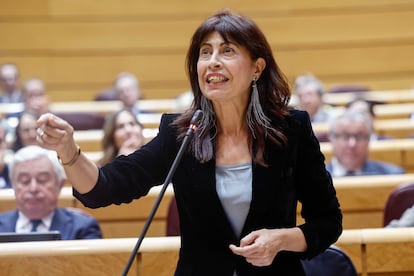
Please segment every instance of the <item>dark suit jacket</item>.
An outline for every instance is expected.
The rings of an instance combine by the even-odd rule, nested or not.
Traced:
[[[181,233],[181,244],[180,255],[175,274],[180,276],[185,275],[225,275],[232,276],[235,269],[239,276],[266,275],[305,275],[299,258],[316,256],[336,240],[342,232],[342,217],[332,180],[324,165],[324,157],[320,150],[318,142],[313,133],[308,114],[302,111],[292,111],[286,122],[273,122],[275,126],[279,126],[288,138],[288,145],[282,148],[267,141],[266,148],[266,160],[270,166],[253,165],[252,199],[250,209],[242,233],[242,237],[252,231],[264,228],[283,228],[296,226],[296,214],[297,200],[303,205],[302,214],[307,222],[300,226],[306,238],[308,249],[303,253],[282,252],[278,254],[272,265],[265,267],[256,267],[246,262],[244,258],[234,255],[228,248],[230,243],[239,244],[240,238],[234,233],[216,192],[215,173],[215,160],[200,164],[190,153],[184,153],[172,180],[179,213]],[[163,183],[180,146],[175,128],[170,124],[176,115],[164,115],[161,120],[159,134],[139,150],[128,156],[118,157],[115,161],[100,168],[98,181],[93,190],[82,195],[74,191],[75,196],[87,206],[94,208],[111,204],[127,203],[148,193],[152,186]]]
[[[373,175],[394,174],[404,174],[405,172],[404,168],[401,167],[391,163],[383,162],[372,160],[368,160],[365,164],[361,171],[361,175]],[[332,162],[328,163],[326,167],[329,172],[332,173],[333,168],[332,167]]]
[[[98,223],[95,219],[87,215],[79,213],[75,211],[68,210],[64,208],[57,208],[53,217],[50,229],[50,231],[56,230],[60,232],[62,240],[87,239],[91,239],[102,238],[102,234]],[[15,229],[18,216],[18,210],[14,210],[12,211],[4,212],[0,214],[0,232],[15,232]]]

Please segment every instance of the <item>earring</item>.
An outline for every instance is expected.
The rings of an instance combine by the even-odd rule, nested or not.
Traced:
[[[252,90],[251,101],[253,106],[256,107],[259,105],[260,106],[259,94],[257,86],[257,80],[256,76],[254,76],[252,82]]]
[[[256,76],[254,76],[252,82],[252,89],[251,98],[248,109],[248,122],[249,126],[253,126],[255,121],[256,122],[265,127],[266,134],[268,128],[272,128],[270,126],[270,120],[265,114],[260,103],[259,93],[257,84],[257,80]],[[253,136],[254,138],[255,136],[253,129],[251,127]]]

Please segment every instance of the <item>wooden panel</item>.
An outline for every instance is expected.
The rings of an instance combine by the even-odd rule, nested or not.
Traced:
[[[115,218],[114,221],[100,221],[99,224],[104,238],[137,238],[141,234],[143,227],[145,223],[145,219],[137,220],[128,220],[122,221]],[[164,218],[161,219],[155,218],[151,223],[150,227],[147,232],[146,237],[158,237],[166,235],[166,219]]]
[[[304,12],[315,13],[330,11],[330,12],[364,10],[370,12],[380,9],[395,7],[408,8],[413,4],[412,1],[399,0],[395,0],[391,3],[387,1],[374,1],[370,0],[360,1],[353,0],[347,1],[334,0],[330,1],[321,0],[315,1],[302,1],[298,0],[288,1],[277,1],[267,0],[261,1],[259,6],[256,3],[248,1],[226,0],[223,1],[217,0],[206,2],[196,2],[189,0],[183,0],[174,2],[164,1],[140,1],[126,0],[122,1],[122,5],[117,5],[118,1],[109,0],[101,1],[94,0],[87,4],[83,1],[79,0],[62,0],[51,0],[51,13],[58,15],[106,15],[110,14],[119,15],[138,15],[145,18],[156,15],[170,16],[176,14],[180,14],[189,15],[188,11],[192,11],[193,15],[207,14],[224,7],[235,8],[240,11],[249,12],[255,14],[269,14],[291,12]]]
[[[130,238],[122,239],[105,239],[83,240],[40,242],[8,243],[0,244],[0,268],[3,275],[15,276],[26,275],[72,275],[76,276],[85,275],[119,275],[123,272],[130,255],[136,243],[136,239]],[[139,276],[148,275],[160,275],[164,276],[171,275],[175,267],[179,245],[179,238],[172,237],[164,238],[146,238],[142,243],[138,256],[133,261],[128,275],[135,275]],[[159,257],[156,263],[154,253],[160,254],[157,256],[163,258],[161,263]]]
[[[81,50],[87,51],[92,54],[104,50],[131,50],[146,49],[146,52],[159,52],[167,49],[181,52],[187,48],[191,35],[202,21],[198,19],[178,19],[165,22],[157,20],[149,21],[102,21],[68,22],[64,21],[42,22],[0,22],[0,37],[8,37],[0,46],[0,50],[46,51]],[[276,45],[280,49],[288,48],[296,49],[306,47],[331,47],[371,45],[381,42],[386,43],[410,40],[414,38],[414,33],[411,27],[414,23],[414,10],[390,11],[372,14],[358,13],[311,16],[294,15],[287,17],[259,17],[255,20],[264,32],[272,45]],[[30,40],[32,43],[23,43]]]
[[[115,75],[124,70],[134,72],[143,82],[144,87],[155,81],[179,81],[187,83],[184,67],[184,59],[185,49],[179,52],[147,53],[105,53],[84,55],[80,53],[69,55],[62,53],[58,55],[48,56],[47,54],[21,57],[14,55],[9,55],[0,58],[0,63],[12,60],[19,65],[24,76],[36,75],[45,80],[48,85],[63,84],[75,86],[79,81],[88,85],[100,85],[93,92],[97,91],[99,87],[102,89],[110,85]],[[383,46],[373,45],[348,49],[340,48],[323,49],[279,50],[277,44],[275,47],[278,61],[282,69],[291,79],[304,71],[312,71],[328,84],[335,83],[338,76],[345,75],[351,80],[360,81],[377,76],[384,76],[395,77],[391,72],[395,74],[413,74],[414,69],[407,58],[414,50],[414,43],[408,44]],[[333,61],[335,65],[335,70],[331,70]],[[386,67],[380,64],[387,63]],[[159,70],[165,70],[158,74]],[[321,56],[326,57],[321,60]]]
[[[14,276],[23,275],[36,275],[53,276],[62,275],[82,276],[86,275],[95,276],[106,276],[120,275],[124,268],[129,256],[128,253],[110,253],[106,254],[96,254],[80,255],[58,256],[43,256],[39,257],[33,256],[27,256],[17,257],[1,258],[0,268],[2,272],[2,275]],[[136,273],[136,264],[134,264],[130,271]]]
[[[142,80],[144,98],[174,97],[189,88],[184,69],[184,56],[191,34],[206,16],[223,6],[223,2],[216,0],[206,3],[194,3],[188,0],[172,2],[135,1],[129,0],[117,1],[111,0],[86,2],[82,1],[39,0],[31,1],[18,0],[5,3],[0,11],[0,36],[9,38],[0,44],[0,62],[14,62],[21,66],[23,79],[35,75],[45,80],[53,100],[92,100],[97,91],[109,86],[115,75],[121,71],[127,70],[136,74]],[[411,27],[414,23],[414,2],[409,0],[387,1],[339,1],[274,1],[266,0],[260,4],[230,0],[225,5],[245,12],[258,22],[269,39],[282,69],[292,82],[296,75],[309,70],[321,78],[328,87],[336,83],[355,82],[365,84],[373,89],[406,88],[411,87],[414,68],[410,62],[414,47],[414,33]]]
[[[394,242],[391,247],[390,244],[369,244],[367,247],[367,269],[373,273],[392,273],[395,269],[395,267],[398,267],[400,271],[404,271],[414,273],[414,242]]]
[[[271,0],[263,0],[259,6],[256,2],[231,0],[215,0],[207,2],[196,2],[189,0],[182,0],[173,2],[167,1],[158,1],[144,0],[140,1],[128,0],[117,1],[115,0],[90,0],[86,2],[81,0],[35,0],[31,1],[23,0],[15,0],[2,4],[0,15],[11,17],[34,15],[51,15],[55,17],[82,16],[93,17],[113,15],[114,16],[136,16],[142,18],[150,18],[157,16],[193,15],[205,15],[224,6],[255,14],[271,14],[300,13],[342,12],[353,12],[360,11],[371,12],[380,10],[409,8],[414,4],[409,0],[378,1],[372,0],[366,0],[362,1],[354,0],[345,1],[337,0],[326,1],[326,0],[309,1],[293,0],[289,1]]]
[[[127,259],[137,239],[100,239],[98,240],[64,241],[0,244],[0,267],[5,274],[13,276],[20,275],[115,275],[124,268],[123,258]],[[414,275],[414,245],[412,228],[403,228],[401,229],[369,229],[345,230],[335,244],[347,253],[356,267],[359,275],[393,276]],[[176,264],[180,242],[178,237],[164,237],[162,238],[147,238],[143,241],[138,258],[134,260],[132,269],[129,271],[135,275],[172,275]]]
[[[6,18],[10,18],[17,17],[19,18],[31,16],[35,17],[40,16],[45,16],[48,14],[49,0],[15,0],[13,1],[4,1],[1,3],[0,16],[3,20]]]
[[[130,237],[138,237],[140,234],[144,225],[152,210],[161,187],[155,187],[150,192],[148,196],[132,201],[131,203],[118,205],[111,205],[103,208],[91,209],[83,206],[80,202],[76,202],[75,206],[85,210],[97,219],[101,225],[103,234],[105,238]],[[164,236],[166,232],[166,222],[168,206],[173,194],[172,187],[169,187],[164,195],[151,223],[146,236]]]

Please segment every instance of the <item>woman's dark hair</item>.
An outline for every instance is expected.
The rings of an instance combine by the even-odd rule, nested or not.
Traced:
[[[136,116],[129,109],[123,108],[119,110],[106,116],[103,128],[104,132],[104,136],[102,141],[103,157],[99,161],[99,165],[103,165],[113,160],[118,155],[119,149],[116,145],[115,142],[114,134],[116,130],[116,123],[117,119],[121,113],[126,112],[130,114],[134,119],[135,122],[144,130],[144,126],[138,120]]]
[[[214,158],[214,146],[212,142],[216,132],[216,119],[211,101],[203,96],[198,83],[197,65],[199,57],[199,52],[201,44],[206,37],[213,32],[219,33],[226,42],[231,41],[247,49],[253,61],[262,58],[266,61],[266,65],[257,83],[259,98],[255,103],[250,103],[251,108],[246,107],[246,121],[251,131],[249,139],[250,145],[254,145],[253,161],[259,164],[266,165],[264,156],[265,140],[269,139],[273,142],[280,145],[286,144],[286,137],[269,118],[275,119],[280,122],[284,120],[284,116],[288,113],[288,105],[290,98],[290,90],[288,82],[276,63],[271,48],[262,32],[252,20],[245,16],[226,9],[218,12],[211,16],[198,27],[191,40],[186,59],[186,68],[194,98],[193,102],[190,108],[175,120],[179,133],[179,139],[183,138],[195,109],[202,109],[204,114],[199,127],[192,140],[189,148],[200,162],[206,162]],[[258,116],[256,110],[261,108],[265,116]]]

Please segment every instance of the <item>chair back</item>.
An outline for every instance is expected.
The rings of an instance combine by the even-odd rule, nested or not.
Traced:
[[[354,92],[365,92],[370,91],[370,88],[368,86],[357,84],[336,84],[338,85],[334,85],[326,91],[329,93],[335,93]]]
[[[309,260],[302,260],[302,264],[304,268],[305,272],[307,276],[356,276],[358,275],[355,267],[348,255],[338,247],[334,245],[332,245],[320,254]]]
[[[409,208],[414,205],[414,182],[408,182],[399,185],[391,192],[387,200],[384,208],[384,212],[383,225],[384,226],[388,225],[393,219],[399,219],[405,210]]]
[[[81,111],[77,112],[73,111],[74,112],[55,112],[56,115],[65,120],[70,124],[73,126],[74,130],[83,130],[98,129],[102,129],[104,124],[105,119],[105,115],[95,112],[85,112]]]
[[[166,234],[168,236],[179,236],[180,234],[180,229],[178,212],[175,197],[172,197],[168,207],[167,215]]]

